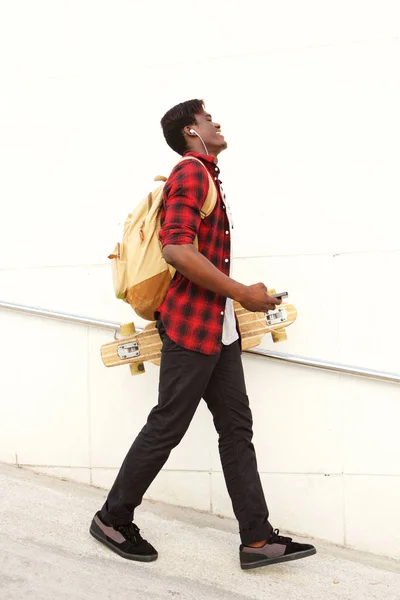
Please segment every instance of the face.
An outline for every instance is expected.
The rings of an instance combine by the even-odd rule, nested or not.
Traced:
[[[227,143],[221,132],[221,128],[220,124],[213,121],[211,115],[205,111],[195,116],[197,125],[192,127],[201,135],[210,153],[210,154],[217,155],[223,150],[227,148]]]

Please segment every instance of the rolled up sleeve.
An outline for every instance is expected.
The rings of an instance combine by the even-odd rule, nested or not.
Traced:
[[[165,211],[165,216],[158,236],[162,246],[171,245],[178,245],[193,244],[195,238],[198,233],[201,221],[200,211],[206,198],[208,190],[208,176],[205,168],[196,160],[186,160],[176,166],[166,183],[163,202]]]

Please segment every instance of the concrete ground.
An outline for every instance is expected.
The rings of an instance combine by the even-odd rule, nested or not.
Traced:
[[[109,551],[87,533],[91,519],[105,497],[105,491],[85,485],[62,481],[15,467],[0,464],[0,600],[88,600],[197,599],[240,600],[248,598],[295,599],[400,600],[400,562],[337,547],[324,542],[314,541],[318,551],[317,555],[298,561],[247,571],[240,570],[238,559],[238,540],[235,521],[158,503],[145,503],[138,512],[137,521],[143,533],[159,550],[159,558],[155,563],[143,564],[127,561]]]

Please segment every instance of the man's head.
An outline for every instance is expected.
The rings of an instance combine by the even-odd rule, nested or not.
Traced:
[[[205,153],[216,156],[228,146],[220,131],[220,125],[212,121],[211,115],[204,110],[204,101],[195,99],[184,102],[175,106],[168,111],[161,120],[161,124],[165,138],[169,146],[176,152],[181,155],[189,151]]]

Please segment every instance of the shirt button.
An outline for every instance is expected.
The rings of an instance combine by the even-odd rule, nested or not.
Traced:
[[[213,178],[216,180],[219,178],[216,176]]]
[[[224,232],[226,233],[224,234],[227,234],[228,236],[229,232],[228,230]]]
[[[219,314],[224,315],[224,311],[220,311],[222,312]]]
[[[225,261],[226,263],[229,262],[229,259],[226,258]]]
[[[225,211],[225,205],[224,205],[222,207]]]
[[[218,167],[215,167],[215,171],[218,171],[219,170]]]

